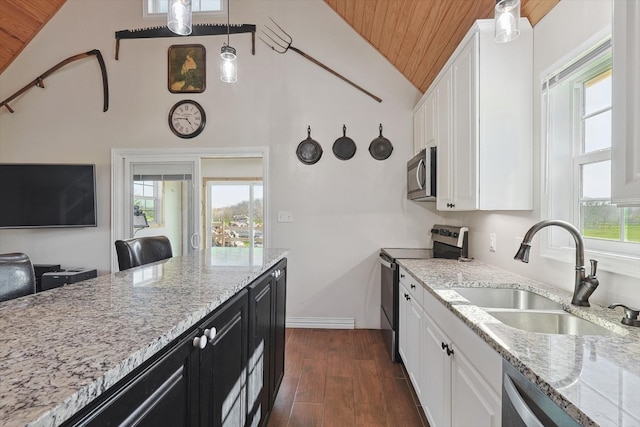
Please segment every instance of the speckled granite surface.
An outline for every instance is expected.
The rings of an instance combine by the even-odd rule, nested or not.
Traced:
[[[584,426],[640,426],[640,328],[621,325],[622,313],[620,309],[615,311],[595,304],[587,308],[570,305],[571,294],[556,288],[477,261],[469,262],[459,262],[454,260],[431,259],[427,260],[399,260],[400,264],[432,294],[481,337],[503,357],[520,371],[577,421]],[[582,336],[533,333],[510,327],[499,322],[486,311],[472,304],[458,294],[452,287],[513,287],[532,291],[563,304],[565,310],[610,329],[614,333],[609,336],[586,335]]]
[[[196,323],[287,255],[288,249],[260,249],[251,260],[248,250],[240,248],[225,248],[214,252],[208,250],[97,278],[30,296],[0,303],[0,425],[4,427],[25,426],[57,426]]]

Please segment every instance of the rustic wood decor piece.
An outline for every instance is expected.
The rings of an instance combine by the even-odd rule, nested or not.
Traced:
[[[171,31],[165,26],[147,28],[131,30],[123,30],[115,32],[116,44],[115,59],[119,60],[119,48],[121,39],[163,38],[166,37],[188,37],[197,36],[220,35],[246,33],[252,33],[252,54],[255,55],[255,40],[256,24],[232,24],[228,27],[227,24],[194,24],[192,27],[192,33],[186,36],[176,34]]]
[[[44,79],[59,69],[72,62],[91,56],[96,56],[101,69],[103,88],[103,112],[107,112],[109,103],[108,86],[108,82],[105,63],[99,50],[95,49],[90,51],[72,56],[60,62],[46,71],[14,94],[0,103],[0,109],[2,106],[6,107],[9,112],[13,113],[14,111],[7,103],[11,101],[34,86],[44,88]]]
[[[200,44],[189,44],[185,45],[173,45],[168,48],[168,90],[173,93],[199,93],[204,92],[206,85],[206,50],[204,46]]]

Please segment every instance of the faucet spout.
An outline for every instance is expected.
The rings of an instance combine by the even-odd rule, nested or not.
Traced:
[[[596,277],[595,266],[595,260],[592,260],[592,268],[591,275],[586,277],[584,265],[584,241],[578,229],[570,223],[560,220],[543,220],[533,225],[527,232],[519,249],[514,258],[523,262],[528,263],[529,259],[529,253],[531,246],[531,242],[535,234],[543,228],[550,226],[558,226],[568,231],[574,239],[576,248],[575,275],[575,283],[572,304],[580,306],[590,306],[588,299],[599,284]]]

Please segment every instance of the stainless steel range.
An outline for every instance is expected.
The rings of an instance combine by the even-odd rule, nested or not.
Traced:
[[[393,361],[401,361],[398,352],[398,312],[399,302],[398,298],[399,280],[399,274],[397,260],[402,259],[417,259],[440,258],[457,259],[461,257],[468,258],[468,228],[442,225],[434,225],[431,231],[433,243],[433,248],[382,248],[379,255],[381,266],[381,306],[380,310],[381,328],[385,336],[385,341],[390,354]]]

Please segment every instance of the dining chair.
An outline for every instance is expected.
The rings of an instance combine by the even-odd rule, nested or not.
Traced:
[[[9,253],[5,254],[0,254],[0,302],[36,293],[36,283],[34,271],[32,264],[28,256],[23,253]]]
[[[165,236],[150,236],[121,240],[116,240],[115,245],[118,258],[119,267],[120,271],[162,260],[167,259],[172,257],[172,250],[170,240]]]

